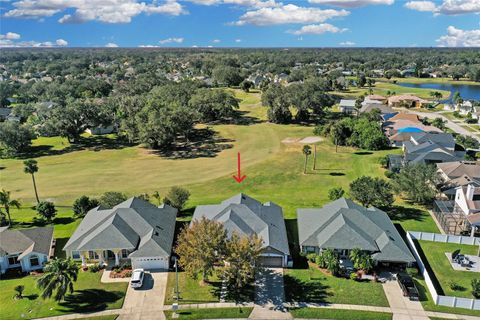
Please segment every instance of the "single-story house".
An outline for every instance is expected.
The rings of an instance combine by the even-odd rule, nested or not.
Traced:
[[[417,108],[422,107],[423,104],[428,103],[428,101],[413,95],[407,94],[403,94],[405,95],[398,95],[392,96],[388,98],[388,105],[394,107],[398,107]]]
[[[380,112],[380,114],[389,114],[394,113],[394,110],[390,107],[381,103],[371,103],[363,104],[362,102],[362,106],[359,111],[361,113],[370,112],[374,110],[379,110]]]
[[[347,114],[351,114],[355,112],[356,104],[356,100],[353,100],[341,99],[339,104],[339,108],[340,112]]]
[[[303,253],[319,253],[325,249],[333,249],[343,259],[348,259],[350,250],[357,248],[370,253],[376,265],[396,265],[402,267],[412,265],[415,260],[409,249],[386,213],[374,207],[366,208],[361,206],[346,198],[341,198],[320,208],[297,209],[298,229],[300,247]]]
[[[0,228],[0,273],[3,274],[9,269],[21,269],[23,273],[42,269],[51,257],[53,257],[54,250],[53,227],[48,227],[43,227],[26,229],[12,230],[5,227]]]
[[[201,205],[196,207],[192,220],[198,220],[204,217],[210,220],[221,222],[230,236],[234,231],[240,235],[250,236],[255,234],[263,240],[263,250],[261,254],[261,265],[268,267],[288,267],[290,254],[286,229],[282,208],[272,202],[262,203],[246,195],[241,193],[223,201],[219,204],[209,205]]]
[[[167,205],[157,207],[150,203],[136,197],[132,197],[110,209],[106,209],[99,207],[93,209],[88,212],[63,249],[70,258],[81,260],[84,266],[88,260],[104,264],[111,263],[118,266],[122,260],[127,263],[131,263],[133,268],[156,269],[168,269],[175,229],[177,210]]]

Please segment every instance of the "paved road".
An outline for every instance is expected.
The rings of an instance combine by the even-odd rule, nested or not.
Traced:
[[[462,135],[464,135],[472,137],[479,141],[480,141],[480,139],[478,136],[452,121],[447,118],[440,113],[436,113],[422,112],[412,110],[408,110],[409,114],[410,113],[416,114],[421,117],[425,117],[430,119],[434,119],[439,117],[446,121],[447,121],[446,126],[448,128]]]

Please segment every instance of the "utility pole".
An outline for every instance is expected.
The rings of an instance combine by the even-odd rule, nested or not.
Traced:
[[[314,144],[314,157],[313,166],[313,170],[316,170],[316,162],[317,148],[316,149],[317,145],[315,144]]]

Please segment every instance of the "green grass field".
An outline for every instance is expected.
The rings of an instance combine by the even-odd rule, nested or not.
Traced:
[[[248,307],[239,307],[237,308],[217,308],[195,309],[182,309],[177,311],[178,317],[177,319],[193,320],[200,319],[211,319],[248,318],[253,309]],[[172,317],[173,313],[172,311],[164,311],[167,319],[176,319]]]
[[[451,253],[460,248],[462,254],[477,255],[478,253],[478,247],[470,245],[462,245],[450,243],[441,243],[429,241],[418,241],[417,245],[419,244],[423,253],[435,276],[443,289],[445,295],[468,298],[474,298],[471,293],[471,280],[480,278],[480,274],[478,273],[465,271],[457,271],[453,269],[446,255],[447,252]],[[456,290],[450,289],[450,283],[452,281],[459,285],[462,289]]]
[[[299,308],[297,309],[291,309],[290,312],[294,318],[321,319],[349,320],[391,320],[393,315],[389,313],[373,312],[369,311],[347,310],[338,309],[318,308]]]
[[[200,284],[201,279],[194,279],[186,275],[186,272],[178,272],[179,282],[179,287],[180,297],[179,304],[189,304],[206,303],[219,302],[219,290],[222,283],[214,276],[210,277],[209,282]],[[176,302],[175,289],[175,272],[169,272],[165,297],[165,304],[171,304]]]
[[[0,282],[0,309],[2,313],[1,319],[5,320],[28,319],[51,316],[69,313],[98,311],[121,308],[127,287],[128,283],[110,283],[106,284],[100,282],[101,273],[81,272],[80,270],[78,280],[74,284],[75,292],[66,296],[65,300],[58,303],[51,299],[44,300],[40,297],[41,292],[36,286],[36,282],[37,276],[27,276],[22,278],[12,279],[2,279]],[[13,288],[19,284],[24,285],[25,289],[23,294],[24,298],[19,300],[13,299],[15,292]]]
[[[284,276],[286,301],[295,302],[304,302],[327,303],[362,305],[381,306],[388,307],[389,305],[381,283],[367,282],[361,282],[327,275],[322,272],[316,267],[310,266],[310,269],[287,269]]]

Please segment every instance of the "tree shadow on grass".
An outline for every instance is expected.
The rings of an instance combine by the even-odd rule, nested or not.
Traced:
[[[307,281],[302,280],[287,274],[284,275],[285,293],[285,297],[286,301],[291,302],[301,302],[324,303],[328,303],[327,298],[333,294],[327,292],[329,287],[321,283],[323,278],[315,279],[310,279]]]
[[[373,153],[374,152],[366,151],[358,151],[353,153],[356,155],[372,155]]]
[[[207,158],[212,158],[217,156],[217,154],[224,150],[232,148],[234,140],[220,137],[215,131],[208,128],[196,129],[190,137],[189,141],[176,142],[171,147],[159,150],[152,150],[153,153],[166,158],[173,159],[184,159]]]
[[[16,157],[19,159],[23,159],[34,158],[44,156],[60,155],[76,151],[88,150],[95,151],[118,149],[122,149],[126,147],[132,146],[135,144],[130,143],[126,140],[120,137],[113,138],[105,136],[90,136],[88,137],[81,137],[74,143],[60,150],[52,150],[52,146],[48,145],[44,145],[34,146],[30,147],[26,152],[21,154]]]
[[[63,301],[58,304],[63,307],[62,312],[79,312],[83,313],[88,312],[93,312],[105,310],[109,304],[116,302],[124,297],[124,293],[117,291],[108,291],[100,289],[88,289],[84,290],[76,290],[73,294],[67,295]]]
[[[245,126],[256,124],[263,122],[263,121],[255,117],[245,115],[249,113],[248,111],[242,111],[238,110],[235,112],[235,116],[226,123],[238,125],[247,125]]]
[[[393,206],[393,207],[387,210],[387,212],[389,216],[392,220],[400,221],[411,220],[420,221],[420,222],[425,220],[425,216],[423,211],[419,209],[415,208],[400,206]]]

